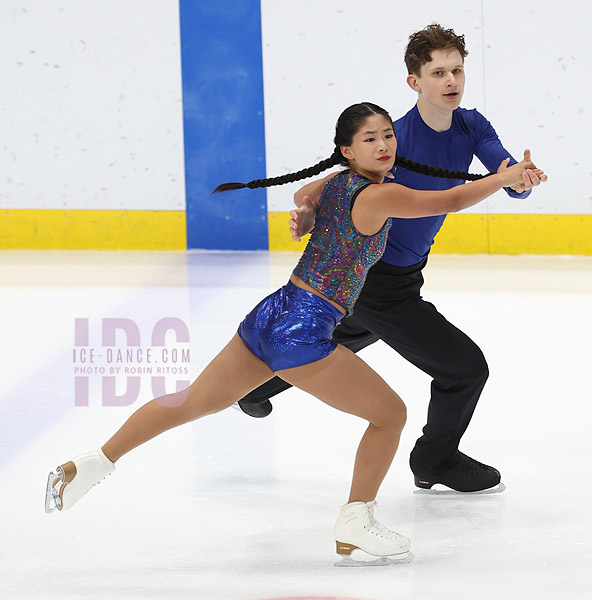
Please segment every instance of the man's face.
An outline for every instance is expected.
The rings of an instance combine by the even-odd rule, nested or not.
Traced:
[[[456,109],[460,104],[464,90],[465,78],[463,59],[458,50],[437,50],[431,53],[432,60],[421,67],[419,76],[412,74],[407,77],[408,84],[419,93],[419,102],[438,108],[452,111]]]

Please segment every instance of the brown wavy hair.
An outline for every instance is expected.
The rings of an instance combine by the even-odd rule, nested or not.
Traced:
[[[458,50],[463,60],[467,56],[468,52],[465,46],[465,42],[464,35],[458,35],[451,29],[444,29],[440,24],[434,23],[410,35],[408,44],[405,51],[404,59],[409,74],[419,75],[421,67],[432,60],[432,52],[439,50]]]

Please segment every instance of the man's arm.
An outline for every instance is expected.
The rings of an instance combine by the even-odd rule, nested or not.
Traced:
[[[340,172],[334,172],[321,179],[313,181],[299,189],[294,195],[294,202],[297,207],[301,207],[304,203],[304,197],[307,197],[313,201],[316,208],[318,205],[322,191],[326,183],[333,177]]]
[[[490,172],[494,173],[501,160],[510,156],[510,165],[515,164],[517,162],[503,146],[495,130],[489,121],[482,115],[478,111],[474,111],[475,123],[478,132],[478,136],[476,154],[479,159]],[[530,194],[531,189],[547,179],[545,173],[532,173],[524,175],[523,181],[512,186],[503,188],[511,198],[523,199],[527,198]]]
[[[300,188],[294,195],[294,202],[298,209],[290,211],[291,218],[289,222],[290,232],[294,241],[301,242],[301,238],[312,230],[314,226],[316,214],[322,191],[326,183],[333,177],[339,173],[334,172],[321,179],[316,180]]]
[[[302,205],[290,212],[290,216],[289,227],[292,238],[295,242],[300,242],[302,237],[311,231],[314,227],[316,214],[317,206],[311,198],[305,195],[302,200]]]

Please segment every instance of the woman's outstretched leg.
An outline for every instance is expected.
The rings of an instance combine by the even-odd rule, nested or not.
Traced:
[[[246,393],[273,377],[273,373],[268,366],[249,351],[236,333],[233,338],[205,368],[188,389],[180,392],[154,399],[135,412],[102,448],[107,458],[114,462],[131,450],[167,430],[183,424],[220,411],[232,405]]]
[[[273,377],[272,371],[246,348],[239,336],[235,334],[232,339],[208,365],[189,388],[180,392],[154,399],[136,411],[101,449],[80,456],[58,467],[56,474],[50,472],[46,492],[46,512],[56,509],[65,510],[72,507],[86,492],[114,470],[114,464],[121,456],[163,432],[175,427],[227,408],[251,390]]]

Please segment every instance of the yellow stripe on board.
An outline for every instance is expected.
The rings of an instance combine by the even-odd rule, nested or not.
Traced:
[[[187,248],[185,211],[85,210],[40,210],[8,209],[0,211],[0,249],[87,249],[110,250],[118,249],[129,250],[183,250]]]
[[[303,251],[310,236],[306,235],[300,242],[294,242],[291,237],[288,225],[290,217],[288,212],[268,212],[268,219],[269,245],[269,250],[284,250],[301,252]]]
[[[463,254],[483,253],[488,254],[549,254],[592,255],[592,215],[501,214],[492,215],[476,214],[450,214],[446,219],[442,228],[436,238],[432,252],[446,254],[450,253]],[[268,215],[269,231],[269,250],[283,250],[302,251],[305,244],[292,242],[288,229],[289,213],[271,211]]]
[[[501,254],[541,254],[592,255],[592,215],[509,214],[484,215],[480,214],[452,214],[447,217],[441,230],[437,236],[433,248],[433,253],[457,253],[461,254],[478,253]]]

